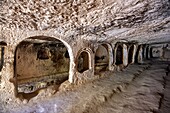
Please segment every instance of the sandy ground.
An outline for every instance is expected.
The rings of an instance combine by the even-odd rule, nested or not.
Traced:
[[[130,65],[122,71],[118,72],[109,72],[103,73],[101,79],[93,81],[76,87],[71,90],[67,91],[60,91],[53,95],[49,97],[45,98],[41,98],[41,93],[48,93],[48,89],[47,92],[42,92],[36,97],[32,99],[27,103],[21,105],[17,104],[11,103],[11,105],[6,106],[4,105],[1,112],[8,113],[160,113],[168,113],[170,106],[170,96],[168,95],[170,91],[170,76],[166,73],[166,69],[168,62],[155,62],[148,63],[141,65]]]

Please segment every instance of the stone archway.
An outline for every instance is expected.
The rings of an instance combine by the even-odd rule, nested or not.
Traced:
[[[73,63],[73,61],[72,56],[73,58],[71,51],[70,50],[71,48],[60,40],[52,37],[42,36],[34,36],[36,37],[31,37],[24,40],[19,43],[16,48],[15,53],[15,66],[14,71],[15,73],[14,77],[17,84],[16,85],[17,89],[16,87],[17,92],[28,93],[35,92],[41,88],[45,88],[51,85],[59,85],[66,80],[67,80],[73,75],[70,75],[70,69],[72,69],[71,64],[71,59]]]
[[[89,53],[85,51],[82,51],[79,56],[78,58],[78,62],[77,67],[78,72],[82,73],[90,68],[90,58],[89,60],[90,56],[89,58]]]
[[[116,60],[115,64],[118,65],[124,64],[123,63],[123,47],[120,45],[118,45],[116,51]]]
[[[130,47],[130,48],[128,52],[128,64],[131,64],[133,61],[134,48],[134,45],[133,45],[131,46]]]
[[[102,71],[106,71],[109,65],[109,56],[108,45],[106,44],[103,44],[99,45],[96,51],[95,56],[95,71],[97,72]]]

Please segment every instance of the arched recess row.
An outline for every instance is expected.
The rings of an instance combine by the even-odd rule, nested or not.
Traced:
[[[95,53],[95,72],[105,71],[107,70],[111,70],[111,67],[113,63],[113,51],[111,45],[107,43],[102,43],[104,44],[100,44],[97,49]]]
[[[91,70],[93,65],[92,58],[93,60],[92,55],[92,50],[88,48],[85,48],[79,51],[76,59],[77,61],[76,60],[76,65],[77,71],[80,73],[84,73],[82,72],[89,70],[90,68]]]
[[[68,80],[72,83],[73,74],[72,70],[73,66],[73,55],[71,47],[66,42],[59,39],[53,37],[43,36],[37,36],[33,37],[30,37],[26,39],[25,39],[18,44],[16,48],[15,53],[14,64],[15,62],[14,69],[14,74],[16,93],[29,93],[36,92],[40,89],[45,88],[51,85],[59,85],[66,80]]]

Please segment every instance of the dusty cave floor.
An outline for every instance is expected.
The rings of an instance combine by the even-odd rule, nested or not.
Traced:
[[[170,110],[170,96],[168,95],[170,91],[170,75],[167,73],[166,68],[169,62],[164,61],[156,61],[148,62],[148,60],[146,64],[140,65],[130,65],[122,71],[118,72],[107,72],[101,76],[106,76],[100,79],[84,84],[73,89],[68,91],[60,91],[50,97],[46,98],[36,99],[36,97],[29,101],[29,102],[22,105],[16,105],[12,104],[5,107],[5,109],[1,112],[10,113],[168,113]],[[41,97],[40,93],[37,97]],[[46,93],[48,92],[43,92]]]

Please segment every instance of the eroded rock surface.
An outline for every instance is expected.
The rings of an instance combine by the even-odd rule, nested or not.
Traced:
[[[69,35],[69,34],[74,35],[86,34],[90,33],[95,34],[98,32],[102,32],[106,35],[111,36],[111,38],[118,38],[116,37],[126,39],[130,36],[133,40],[140,39],[141,36],[144,39],[145,33],[152,33],[146,38],[151,40],[153,34],[156,33],[153,38],[160,38],[160,33],[162,34],[166,42],[169,29],[170,4],[168,0],[93,0],[89,1],[81,0],[45,0],[41,1],[33,0],[28,1],[24,0],[5,0],[1,2],[0,26],[11,28],[17,29],[42,30],[46,30],[54,28],[58,32],[62,34]],[[110,28],[112,28],[111,32],[105,32],[104,31]],[[100,33],[101,36],[103,33]]]

